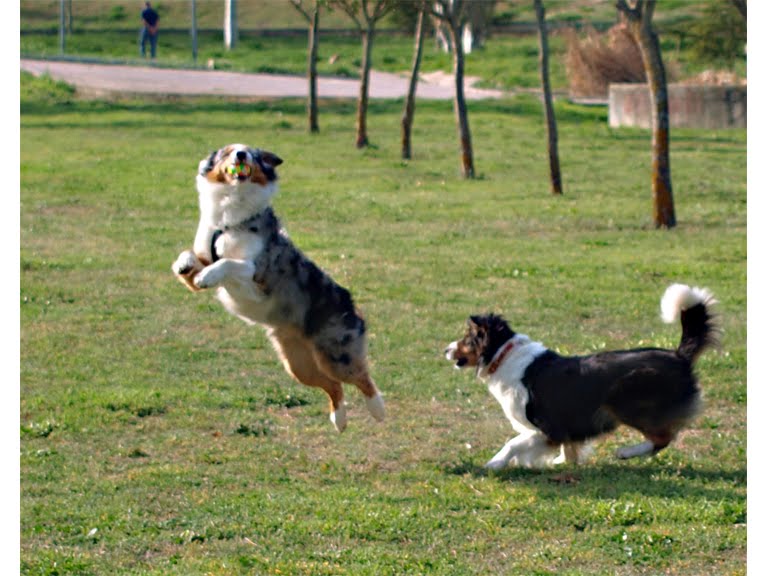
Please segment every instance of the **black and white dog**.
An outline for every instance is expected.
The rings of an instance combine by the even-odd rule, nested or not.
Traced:
[[[682,337],[677,349],[642,348],[568,357],[561,356],[525,335],[514,332],[502,317],[492,314],[470,317],[465,337],[449,345],[444,354],[457,368],[475,367],[477,376],[487,383],[490,392],[497,399],[518,435],[512,439],[486,464],[487,468],[498,470],[510,465],[538,467],[565,462],[579,463],[588,440],[611,431],[622,423],[638,430],[647,438],[645,442],[617,450],[617,456],[622,459],[652,454],[664,449],[696,414],[700,403],[700,394],[693,368],[695,361],[704,350],[717,344],[720,333],[712,312],[715,297],[707,290],[674,283],[665,292],[661,300],[662,319],[669,324],[681,317]]]

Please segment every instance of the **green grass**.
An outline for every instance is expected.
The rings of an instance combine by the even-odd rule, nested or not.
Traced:
[[[223,101],[79,101],[66,86],[21,75],[20,311],[21,315],[21,573],[31,575],[364,574],[746,574],[746,132],[673,131],[671,164],[679,227],[659,232],[651,224],[648,134],[640,130],[609,130],[604,111],[557,103],[565,196],[550,196],[540,104],[531,98],[469,104],[478,179],[462,180],[451,103],[418,103],[414,131],[414,160],[404,163],[398,157],[400,102],[373,102],[369,118],[370,150],[354,149],[354,102],[321,102],[320,135],[307,135],[302,100],[236,104]],[[481,466],[512,433],[498,406],[472,374],[456,372],[440,355],[472,312],[504,312],[515,328],[566,354],[640,345],[674,346],[680,331],[658,320],[658,298],[673,280],[707,286],[717,294],[725,334],[723,349],[706,354],[697,365],[707,404],[703,413],[670,449],[653,459],[617,463],[612,451],[639,436],[626,429],[597,443],[594,456],[583,467],[486,475]],[[191,294],[172,277],[169,264],[192,242],[197,214],[194,175],[198,160],[214,147],[240,140],[274,151],[285,160],[275,207],[296,244],[351,291],[368,320],[372,371],[390,410],[385,423],[372,422],[357,391],[348,388],[350,425],[342,436],[332,430],[323,393],[290,381],[260,330],[227,315],[211,294]],[[562,483],[561,471],[574,475],[576,483]]]

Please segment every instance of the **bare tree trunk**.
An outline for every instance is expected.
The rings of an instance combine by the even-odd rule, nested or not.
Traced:
[[[309,95],[307,104],[307,108],[309,127],[309,132],[314,133],[319,132],[318,115],[317,76],[318,31],[319,19],[319,7],[317,1],[315,3],[309,30],[308,78],[309,88]]]
[[[422,9],[419,13],[416,28],[414,55],[413,63],[410,81],[401,123],[402,129],[402,141],[401,154],[403,159],[411,159],[412,155],[411,144],[411,130],[413,122],[415,107],[415,99],[419,72],[423,49],[423,38],[426,25],[425,11]]]
[[[66,11],[65,4],[65,0],[60,0],[59,5],[59,45],[60,53],[63,54],[65,53],[66,40],[65,15]]]
[[[357,124],[356,147],[361,148],[368,146],[369,142],[367,134],[367,116],[369,92],[369,86],[371,62],[371,56],[374,30],[372,26],[368,26],[362,33],[363,59],[362,57],[360,88],[359,95],[357,113]]]
[[[357,123],[356,145],[358,149],[367,147],[369,143],[367,132],[367,117],[369,93],[370,72],[372,64],[372,48],[376,23],[387,15],[396,5],[396,0],[323,0],[330,7],[339,7],[353,20],[362,40],[362,53],[360,88],[358,102],[356,123]]]
[[[198,32],[197,23],[196,0],[191,0],[191,26],[190,31],[191,35],[192,51],[193,62],[197,63],[198,51]]]
[[[465,178],[474,178],[475,174],[473,159],[473,154],[466,102],[464,92],[464,54],[460,36],[461,32],[461,24],[451,24],[450,31],[454,49],[453,54],[455,89],[454,109],[456,117],[461,148],[461,157],[462,173]]]
[[[532,0],[537,18],[539,33],[539,59],[544,105],[548,134],[548,151],[550,167],[551,187],[552,194],[563,195],[558,150],[558,138],[556,122],[553,106],[549,75],[549,51],[544,7],[541,0]]]
[[[639,46],[648,80],[651,100],[652,158],[652,182],[653,216],[654,223],[657,228],[673,228],[676,222],[672,189],[669,150],[669,117],[667,83],[658,37],[653,28],[652,22],[655,0],[637,0],[634,8],[630,8],[624,0],[617,0],[617,7],[626,17],[630,30]]]

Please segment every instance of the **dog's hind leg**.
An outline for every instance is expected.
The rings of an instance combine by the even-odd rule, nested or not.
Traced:
[[[346,408],[344,403],[342,383],[329,377],[321,371],[315,360],[313,347],[311,343],[299,336],[288,335],[281,333],[278,338],[275,331],[270,331],[269,336],[287,372],[302,384],[323,389],[330,399],[330,419],[339,433],[343,432],[347,424]]]
[[[352,382],[358,387],[365,397],[366,401],[366,405],[369,412],[377,421],[383,421],[385,417],[385,408],[383,399],[377,387],[366,371],[360,378]]]
[[[670,432],[666,431],[659,433],[645,433],[647,440],[639,444],[618,449],[616,454],[619,459],[626,459],[643,456],[654,455],[668,446],[674,438],[674,434]]]
[[[555,459],[554,464],[568,463],[573,464],[579,464],[583,462],[589,453],[589,446],[584,442],[569,442],[562,445],[562,454]]]
[[[330,378],[355,385],[364,395],[369,413],[378,421],[382,421],[385,417],[385,408],[383,399],[375,383],[369,375],[364,353],[345,352],[336,357],[320,350],[316,349],[315,360],[319,366]]]

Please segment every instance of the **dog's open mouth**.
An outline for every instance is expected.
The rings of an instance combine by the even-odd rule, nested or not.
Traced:
[[[248,179],[251,175],[252,171],[252,167],[248,164],[243,162],[239,162],[228,167],[227,171],[235,178],[240,181],[244,181]]]

